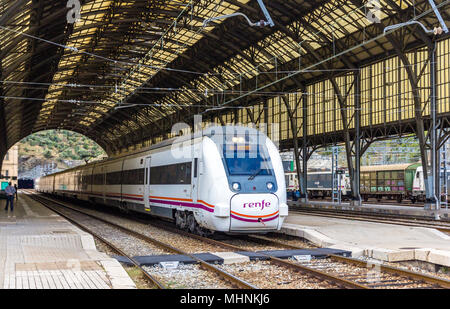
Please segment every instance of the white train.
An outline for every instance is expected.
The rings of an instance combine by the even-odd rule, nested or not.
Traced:
[[[288,214],[288,208],[286,200],[286,188],[282,162],[276,146],[262,133],[252,128],[232,126],[208,128],[196,136],[180,137],[165,141],[134,153],[71,169],[37,179],[36,189],[40,192],[78,199],[148,214],[174,220],[179,228],[202,234],[216,231],[237,233],[264,232],[279,230]]]

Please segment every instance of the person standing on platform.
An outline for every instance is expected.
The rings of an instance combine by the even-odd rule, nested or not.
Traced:
[[[17,184],[14,184],[15,194],[16,202],[18,199],[18,191]]]
[[[12,185],[10,181],[8,185],[5,189],[5,192],[7,196],[7,198],[5,210],[6,212],[8,209],[8,205],[10,205],[10,208],[12,212],[13,210],[14,195],[16,191],[14,187]]]

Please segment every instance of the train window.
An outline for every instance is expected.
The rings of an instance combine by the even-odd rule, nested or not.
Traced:
[[[96,174],[92,176],[92,184],[95,185],[103,185],[104,183],[103,178],[103,174]]]
[[[145,169],[141,168],[143,169],[124,170],[122,174],[122,184],[127,185],[140,185],[144,184]]]
[[[93,175],[89,174],[82,177],[86,178],[84,179],[84,183],[87,185],[91,185],[92,183],[92,176]]]
[[[117,171],[115,172],[107,173],[106,176],[106,184],[109,185],[120,185],[121,183],[121,176],[122,172],[121,171]]]
[[[223,146],[224,161],[229,174],[234,176],[239,175],[253,175],[257,173],[259,175],[272,175],[272,166],[270,158],[264,147],[258,147],[257,145],[241,144],[243,145],[235,144],[227,144]],[[252,149],[252,147],[256,147],[256,149]]]
[[[191,184],[192,168],[192,162],[183,163],[163,166],[151,167],[150,172],[150,185],[168,185],[187,184]]]

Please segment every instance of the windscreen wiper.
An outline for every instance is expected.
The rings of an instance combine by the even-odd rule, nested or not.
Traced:
[[[248,178],[248,180],[252,180],[263,170],[261,167],[260,169]]]

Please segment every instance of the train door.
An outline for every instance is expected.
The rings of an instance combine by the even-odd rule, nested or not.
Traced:
[[[412,191],[413,191],[413,195],[419,195],[424,192],[425,192],[425,186],[423,176],[423,170],[420,166],[416,171],[413,182]]]
[[[102,203],[106,203],[106,176],[107,170],[105,166],[102,166],[101,169],[101,181],[100,186],[101,184]]]
[[[145,160],[145,177],[144,184],[145,182],[144,189],[144,201],[145,209],[146,211],[150,211],[150,185],[151,181],[150,181],[151,161],[151,157],[146,157]]]
[[[192,194],[192,198],[193,202],[197,202],[198,196],[198,184],[199,166],[199,162],[198,158],[194,158],[193,166],[192,179],[192,191],[191,189]]]
[[[196,203],[199,198],[198,194],[199,192],[199,186],[200,168],[202,164],[202,139],[199,139],[201,140],[197,140],[194,144],[193,155],[192,173],[191,198],[194,203]]]

